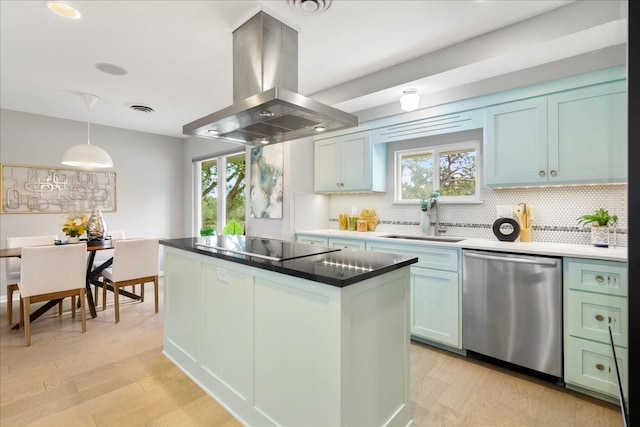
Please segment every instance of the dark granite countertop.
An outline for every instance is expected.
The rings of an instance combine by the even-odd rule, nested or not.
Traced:
[[[414,257],[365,251],[340,250],[334,248],[246,236],[235,236],[233,241],[242,243],[243,239],[247,240],[247,248],[237,248],[237,252],[250,252],[254,249],[258,255],[254,256],[244,253],[229,252],[199,245],[224,246],[220,236],[208,239],[200,237],[172,239],[161,239],[160,244],[170,247],[276,272],[338,287],[343,287],[405,267],[417,262],[418,258]],[[264,259],[265,251],[262,246],[269,249],[269,257],[283,260]]]

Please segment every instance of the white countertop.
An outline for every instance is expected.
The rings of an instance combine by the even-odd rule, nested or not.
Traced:
[[[317,230],[298,231],[297,234],[313,235],[331,237],[339,237],[383,241],[390,243],[414,244],[423,245],[457,247],[461,248],[543,255],[581,258],[627,262],[627,247],[617,247],[601,248],[590,245],[544,242],[505,242],[489,239],[466,238],[450,236],[441,236],[445,239],[464,239],[456,242],[440,241],[426,241],[396,238],[391,239],[384,236],[397,235],[411,236],[410,234],[404,233],[378,232],[366,232],[348,231],[333,229],[321,229]]]

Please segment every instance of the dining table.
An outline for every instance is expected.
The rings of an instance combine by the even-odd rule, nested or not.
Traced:
[[[111,249],[115,249],[112,240],[108,240],[97,243],[86,241],[87,245],[87,251],[89,255],[87,259],[86,278],[85,282],[86,288],[86,295],[91,317],[94,318],[97,316],[96,308],[91,289],[91,284],[101,287],[107,286],[108,290],[113,291],[113,287],[105,284],[99,280],[102,271],[111,266],[113,262],[113,256],[98,266],[93,267],[97,251]],[[30,314],[31,323],[50,309],[56,306],[62,299],[53,299],[46,303]],[[7,248],[0,249],[0,258],[16,257],[21,258],[21,247]],[[140,296],[119,288],[119,294],[130,298],[140,300]],[[12,329],[19,329],[19,323],[12,326]],[[78,308],[80,305],[80,301],[78,301]]]

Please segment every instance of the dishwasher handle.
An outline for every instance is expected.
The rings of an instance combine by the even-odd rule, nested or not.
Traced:
[[[538,258],[530,258],[508,257],[489,255],[471,252],[464,252],[464,256],[466,257],[498,261],[540,265],[553,267],[557,266],[557,260]]]

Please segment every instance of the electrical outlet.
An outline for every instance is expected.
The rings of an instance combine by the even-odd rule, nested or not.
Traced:
[[[511,205],[496,205],[496,214],[497,218],[511,218],[513,215],[513,206]]]
[[[219,281],[223,282],[228,283],[229,279],[229,274],[228,269],[218,267],[217,270],[217,277]]]

